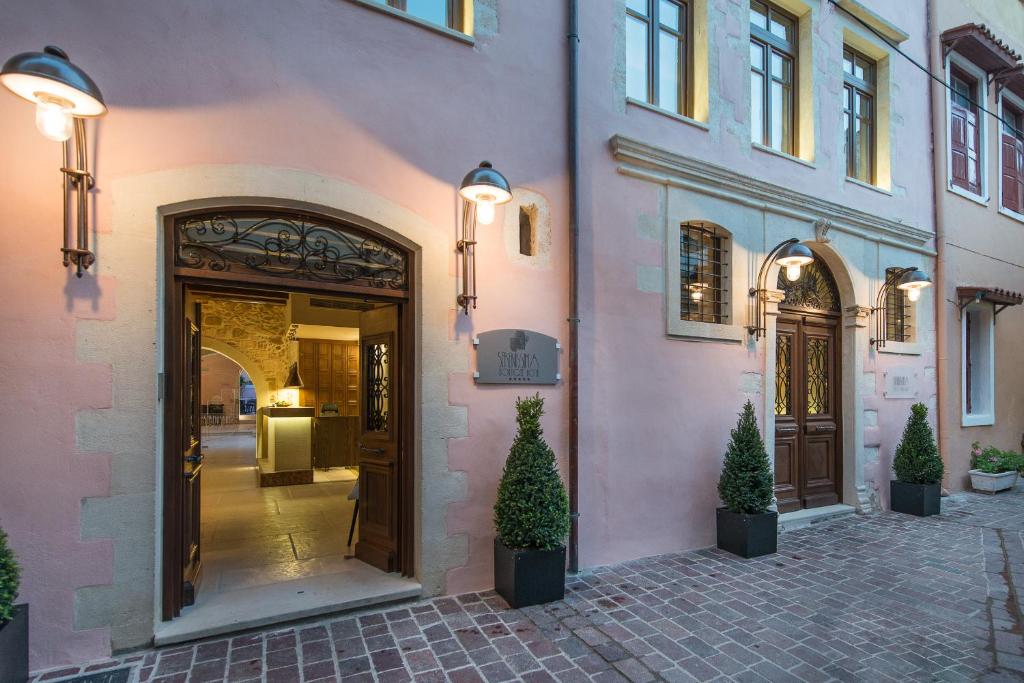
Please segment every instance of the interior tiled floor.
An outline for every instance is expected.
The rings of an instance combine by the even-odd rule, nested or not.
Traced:
[[[318,475],[319,484],[258,488],[255,453],[255,434],[250,431],[208,431],[204,435],[204,464],[202,490],[202,528],[203,575],[197,598],[197,607],[212,595],[280,582],[349,571],[352,565],[363,565],[358,560],[345,558],[353,552],[346,544],[354,503],[347,498],[355,480],[354,470],[339,469]]]

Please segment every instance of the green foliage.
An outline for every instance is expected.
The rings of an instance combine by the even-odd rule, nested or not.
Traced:
[[[899,482],[915,484],[935,484],[941,482],[944,471],[943,463],[939,455],[933,432],[927,420],[927,407],[922,403],[916,403],[911,408],[911,414],[908,420],[900,443],[897,447],[893,463],[893,469]]]
[[[989,474],[996,474],[1024,470],[1024,455],[1013,451],[1003,451],[991,445],[982,450],[979,442],[975,441],[972,445],[971,469],[980,471]]]
[[[539,395],[517,399],[516,404],[518,429],[504,468],[494,509],[494,522],[499,538],[508,548],[551,550],[563,546],[570,529],[570,518],[568,497],[557,468],[555,454],[543,439],[540,419],[543,414],[543,400]]]
[[[732,432],[718,486],[719,495],[729,510],[735,513],[757,514],[766,512],[773,499],[773,475],[767,453],[758,426],[752,403],[748,399],[740,415],[737,426]]]
[[[8,546],[6,533],[0,528],[0,626],[13,618],[13,606],[18,594],[20,573],[20,569],[15,559],[13,552]]]

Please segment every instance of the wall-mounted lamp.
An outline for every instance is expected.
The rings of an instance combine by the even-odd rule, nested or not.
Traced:
[[[870,310],[876,317],[876,335],[869,342],[879,348],[886,346],[888,331],[887,317],[888,313],[885,304],[885,300],[893,288],[903,290],[906,294],[908,300],[912,302],[918,301],[923,289],[931,286],[932,281],[924,272],[915,267],[904,267],[891,270],[876,297],[876,305]]]
[[[799,242],[798,238],[791,238],[773,247],[760,266],[756,282],[756,287],[750,288],[748,295],[754,299],[751,315],[752,319],[747,328],[749,333],[757,339],[766,331],[766,313],[764,301],[767,291],[766,277],[773,262],[777,262],[784,270],[786,278],[791,281],[799,280],[801,273],[801,268],[813,262],[814,256],[810,249]]]
[[[467,315],[471,304],[476,309],[476,297],[475,233],[477,224],[488,225],[494,222],[496,206],[511,201],[512,195],[508,181],[500,172],[496,171],[488,161],[482,161],[479,166],[466,174],[460,186],[460,194],[463,199],[462,234],[456,245],[458,251],[461,255],[461,290],[457,297],[457,303]]]
[[[94,183],[88,168],[87,143],[83,118],[100,117],[108,111],[98,87],[82,69],[70,62],[67,54],[58,47],[48,46],[41,52],[22,53],[9,58],[0,71],[0,83],[16,95],[36,105],[36,127],[48,139],[63,143],[63,163],[61,170],[64,174],[63,194],[64,234],[62,251],[64,266],[75,264],[78,278],[94,262],[95,257],[88,247],[88,194]],[[72,194],[76,195],[75,210],[76,215],[74,244],[69,243]]]

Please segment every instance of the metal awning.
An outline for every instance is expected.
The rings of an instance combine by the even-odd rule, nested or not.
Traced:
[[[972,303],[990,303],[994,306],[993,315],[993,320],[1003,309],[1024,303],[1024,294],[998,288],[971,286],[973,287],[957,287],[957,303],[958,311],[961,316],[965,307]]]
[[[1000,39],[996,37],[986,25],[970,23],[944,31],[941,35],[941,42],[943,46],[943,57],[947,56],[950,51],[955,50],[979,67],[990,73],[1013,69],[1022,56]]]

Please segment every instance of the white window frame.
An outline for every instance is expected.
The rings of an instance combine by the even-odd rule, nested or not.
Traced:
[[[945,123],[946,151],[946,187],[948,191],[987,206],[991,198],[988,174],[989,117],[983,111],[979,111],[979,144],[981,183],[981,194],[977,195],[953,184],[952,177],[952,149],[950,120],[952,101],[951,78],[951,66],[955,65],[975,78],[978,84],[978,98],[980,106],[988,106],[988,76],[985,71],[957,52],[951,50],[944,63],[946,93]]]
[[[995,424],[995,323],[994,306],[985,302],[970,303],[962,312],[961,329],[961,396],[962,416],[961,425],[965,427],[989,425]],[[979,331],[979,351],[985,355],[986,366],[980,369],[972,369],[972,378],[980,380],[980,391],[972,396],[975,412],[967,413],[967,396],[968,392],[967,377],[967,319],[970,312],[978,313],[982,326]],[[983,410],[979,411],[977,404],[980,398],[984,403]]]
[[[1000,213],[1018,221],[1024,222],[1024,214],[1016,212],[1003,206],[1002,158],[1003,154],[1002,136],[1003,134],[1001,122],[998,125],[999,130],[997,138],[998,155],[998,170],[1000,175],[998,183],[998,209]],[[999,101],[999,113],[1002,118],[1004,114],[1004,103],[1008,100],[1015,108],[1024,113],[1024,100],[1010,92],[1004,89],[1000,94]]]

